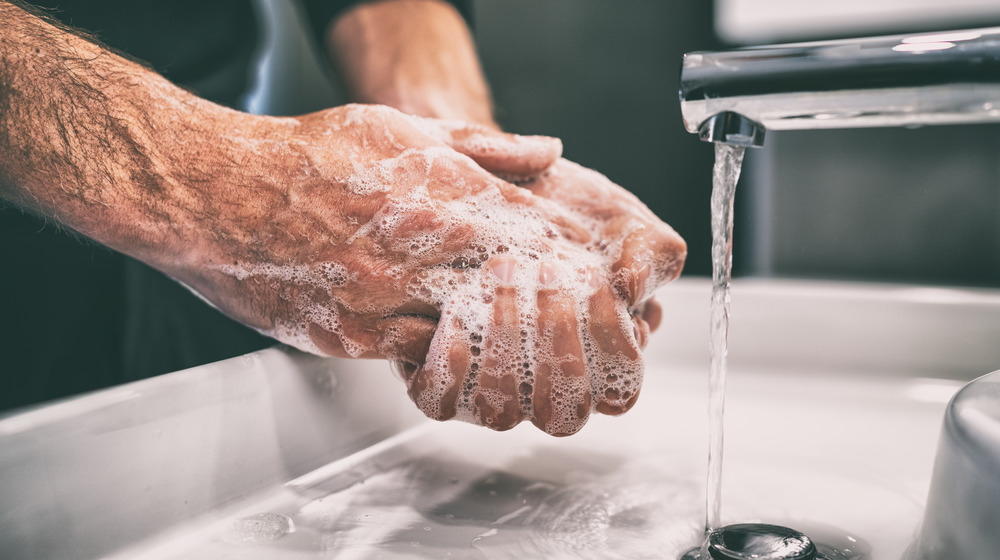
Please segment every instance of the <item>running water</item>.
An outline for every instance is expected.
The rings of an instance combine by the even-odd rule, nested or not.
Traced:
[[[702,546],[688,550],[680,560],[706,560],[710,558],[736,558],[835,560],[839,559],[870,560],[870,549],[863,541],[837,529],[816,529],[811,536],[786,527],[760,523],[746,523],[721,527],[721,494],[724,439],[723,428],[727,367],[734,196],[742,165],[745,148],[716,142],[711,210],[713,279],[710,313],[710,347],[711,359],[709,405],[709,444],[704,540]]]
[[[712,252],[713,274],[711,309],[711,328],[710,347],[711,357],[709,419],[710,445],[708,463],[705,530],[706,535],[720,527],[722,458],[723,454],[723,419],[727,363],[732,251],[733,205],[735,191],[741,169],[745,148],[716,143],[711,202]]]

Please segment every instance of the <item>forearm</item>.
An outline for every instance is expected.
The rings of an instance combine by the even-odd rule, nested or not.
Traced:
[[[351,95],[359,102],[385,104],[419,116],[461,120],[494,126],[490,96],[469,31],[460,14],[449,4],[436,0],[381,0],[362,4],[344,14],[330,28],[326,37],[327,48],[345,78]]]
[[[197,175],[209,176],[207,157],[191,139],[202,137],[215,125],[213,117],[227,110],[200,99],[170,83],[156,73],[5,2],[0,2],[0,197],[19,206],[51,218],[91,238],[156,265],[172,250],[191,243],[191,222],[205,213],[205,201],[196,188]],[[184,169],[175,164],[183,157],[190,161]],[[191,176],[180,176],[178,168]]]

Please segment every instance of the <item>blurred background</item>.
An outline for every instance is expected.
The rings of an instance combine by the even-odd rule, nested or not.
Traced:
[[[787,0],[733,0],[666,2],[659,0],[474,0],[472,20],[477,46],[495,98],[498,122],[512,132],[558,136],[564,140],[566,157],[598,170],[636,194],[689,242],[687,275],[710,275],[709,193],[713,149],[684,132],[676,94],[682,53],[768,43],[982,27],[1000,25],[1000,4],[993,0],[848,0],[822,3]],[[902,129],[769,132],[766,147],[749,152],[736,202],[735,275],[746,275],[1000,287],[1000,125],[967,125]],[[269,92],[258,91],[256,99],[261,111],[295,113],[305,106],[323,107],[328,95],[336,97],[336,86],[293,88],[300,80],[327,79],[321,63],[271,64]],[[260,0],[274,22],[282,20],[287,4]]]
[[[548,134],[564,138],[567,157],[599,170],[636,194],[689,241],[687,274],[710,275],[709,195],[712,148],[683,132],[677,99],[679,65],[684,52],[754,44],[1000,25],[1000,4],[992,0],[871,0],[831,2],[800,2],[788,0],[719,0],[712,2],[517,0],[501,2],[475,1],[476,36],[485,68],[493,86],[501,124],[514,131]],[[750,151],[738,193],[734,264],[737,275],[831,278],[1000,287],[1000,125],[974,125],[901,129],[770,132],[764,149]]]

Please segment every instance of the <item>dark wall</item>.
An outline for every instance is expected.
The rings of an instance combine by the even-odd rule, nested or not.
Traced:
[[[961,126],[931,126],[918,129],[869,129],[786,132],[770,134],[767,147],[753,155],[755,167],[747,179],[758,211],[749,220],[747,235],[758,254],[746,255],[764,275],[830,278],[1000,287],[1000,125],[965,125]]]
[[[558,136],[564,140],[566,157],[601,172],[637,195],[689,242],[686,274],[710,274],[709,198],[711,187],[712,148],[683,131],[677,92],[681,56],[686,51],[715,48],[710,1],[682,2],[655,0],[477,0],[474,5],[476,40],[487,76],[492,86],[500,124],[510,131]]]

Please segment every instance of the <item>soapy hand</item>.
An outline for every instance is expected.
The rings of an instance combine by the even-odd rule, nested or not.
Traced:
[[[518,183],[539,196],[558,201],[582,221],[587,222],[598,239],[598,249],[616,257],[610,271],[617,294],[624,299],[632,313],[637,335],[644,347],[647,335],[657,328],[661,319],[661,307],[651,296],[658,286],[675,278],[679,274],[686,256],[686,244],[672,228],[661,220],[634,195],[609,180],[604,175],[564,159],[560,159],[544,173]]]
[[[254,145],[254,151],[284,162],[217,201],[234,220],[216,225],[210,256],[179,277],[236,318],[284,342],[323,355],[391,359],[406,382],[410,396],[424,413],[439,420],[459,418],[503,431],[526,419],[555,436],[579,431],[593,410],[614,415],[629,409],[639,393],[643,368],[640,350],[649,329],[641,318],[647,294],[658,284],[679,275],[684,253],[683,241],[633,198],[598,174],[557,159],[562,148],[556,139],[508,135],[485,127],[408,116],[386,107],[351,105],[282,122],[290,129],[281,142]],[[497,174],[525,182],[523,188],[498,178]]]
[[[298,348],[329,355],[389,359],[397,363],[415,403],[429,416],[440,419],[458,417],[502,430],[527,419],[551,434],[564,435],[578,431],[592,411],[620,413],[633,404],[641,384],[643,325],[632,317],[652,317],[644,299],[653,286],[678,274],[683,256],[683,242],[602,177],[557,161],[562,147],[556,139],[507,135],[488,127],[410,117],[388,107],[351,105],[293,118],[261,117],[226,109],[179,89],[157,74],[11,5],[0,1],[0,81],[4,95],[0,117],[0,197],[170,274],[235,318]]]

